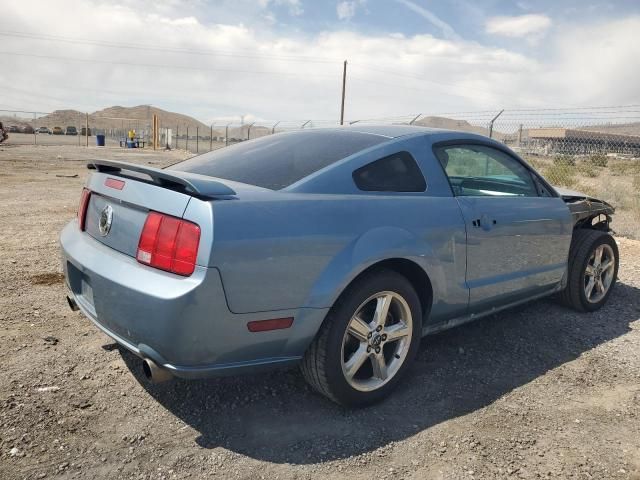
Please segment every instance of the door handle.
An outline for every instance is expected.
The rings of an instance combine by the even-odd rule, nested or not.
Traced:
[[[487,215],[484,215],[480,218],[472,220],[472,226],[476,228],[482,228],[486,230],[490,230],[492,226],[497,225],[497,220],[495,219],[489,219]]]

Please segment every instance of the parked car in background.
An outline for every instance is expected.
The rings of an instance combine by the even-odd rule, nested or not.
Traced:
[[[8,139],[8,133],[4,126],[2,122],[0,122],[0,143],[1,143]]]
[[[8,130],[10,134],[11,133],[20,133],[19,127],[15,125],[11,125]]]
[[[78,132],[75,126],[67,126],[65,131],[65,135],[78,135]]]
[[[34,134],[34,128],[30,125],[27,124],[20,127],[20,131],[21,133],[30,134]]]
[[[50,135],[52,134],[51,130],[47,127],[41,126],[43,127],[39,127],[36,131],[37,134],[46,134]]]
[[[580,312],[596,311],[606,303],[616,283],[619,262],[617,245],[610,231],[612,205],[584,194],[555,188],[507,146],[483,136],[468,133],[406,126],[354,126],[345,128],[304,130],[271,135],[207,153],[163,169],[99,159],[88,164],[91,172],[82,193],[77,218],[63,229],[60,240],[70,308],[80,310],[115,341],[142,358],[144,372],[153,381],[221,375],[299,364],[305,378],[318,392],[343,405],[365,405],[382,399],[395,388],[416,354],[422,337],[538,298],[557,295],[564,304]]]
[[[83,127],[81,129],[80,135],[83,136],[90,136],[92,135],[91,130],[91,128]]]
[[[52,134],[55,135],[64,135],[64,133],[65,133],[61,127],[57,126],[56,125],[53,129]]]

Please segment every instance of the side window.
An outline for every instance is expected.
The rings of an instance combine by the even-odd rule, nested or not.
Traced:
[[[413,157],[407,152],[400,152],[380,159],[361,167],[353,172],[353,179],[359,189],[365,191],[408,192],[422,192],[426,190],[426,181],[419,167]]]
[[[437,148],[435,153],[446,173],[456,196],[538,196],[538,192],[528,169],[515,159],[502,151],[482,145],[457,145]]]

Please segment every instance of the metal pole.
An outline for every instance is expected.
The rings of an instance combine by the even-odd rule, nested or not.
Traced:
[[[229,126],[232,124],[230,123],[226,125],[225,130],[225,146],[228,146],[229,144],[229,139],[228,134]]]
[[[251,139],[250,138],[250,133],[251,127],[257,122],[254,122],[248,125],[247,140]]]
[[[85,129],[86,143],[86,147],[90,146],[89,145],[89,115],[90,114],[86,113],[85,122]]]
[[[307,124],[311,122],[311,120],[308,120],[302,124],[300,128],[303,129],[304,129],[304,128]]]
[[[189,136],[188,124],[186,127],[186,135],[185,150],[189,151],[188,150],[188,146]]]
[[[343,72],[342,91],[341,108],[340,121],[340,125],[344,125],[344,116],[345,98],[346,80],[347,60],[345,60],[343,66]]]
[[[523,124],[521,124],[519,125],[518,138],[518,146],[520,146],[522,142],[522,136],[523,128]]]
[[[278,124],[282,122],[280,121],[277,122],[273,125],[271,133],[273,134],[275,133],[275,129]]]
[[[176,138],[175,149],[178,149],[178,145],[179,125],[176,125]]]
[[[199,126],[197,126],[196,129],[196,153],[199,153]]]
[[[492,138],[493,128],[494,123],[497,118],[504,112],[504,109],[503,109],[490,121],[489,128],[489,138]]]
[[[212,150],[213,136],[213,124],[211,124],[210,131],[210,151]]]
[[[417,116],[412,119],[409,123],[409,125],[413,125],[415,121],[417,121],[420,116],[421,118],[422,114],[418,114]]]

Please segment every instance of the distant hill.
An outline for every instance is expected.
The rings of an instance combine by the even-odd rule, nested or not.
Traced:
[[[579,129],[584,130],[594,131],[613,134],[630,135],[640,135],[640,122],[631,122],[633,123],[617,124],[610,124],[596,125],[583,127],[579,127]]]
[[[189,116],[164,110],[153,106],[141,105],[142,106],[129,107],[115,106],[103,109],[89,114],[89,126],[93,129],[103,129],[107,130],[118,129],[128,130],[132,128],[138,130],[151,130],[153,114],[157,114],[161,128],[178,128],[180,134],[185,133],[188,126],[190,135],[195,134],[197,127],[201,136],[209,133],[209,126]],[[45,126],[51,128],[58,126],[62,127],[73,126],[80,128],[86,124],[86,114],[75,110],[57,110],[37,119],[35,126]]]
[[[473,125],[465,120],[459,120],[443,117],[430,116],[421,118],[413,124],[426,127],[463,131],[480,134],[487,135],[487,128]]]

